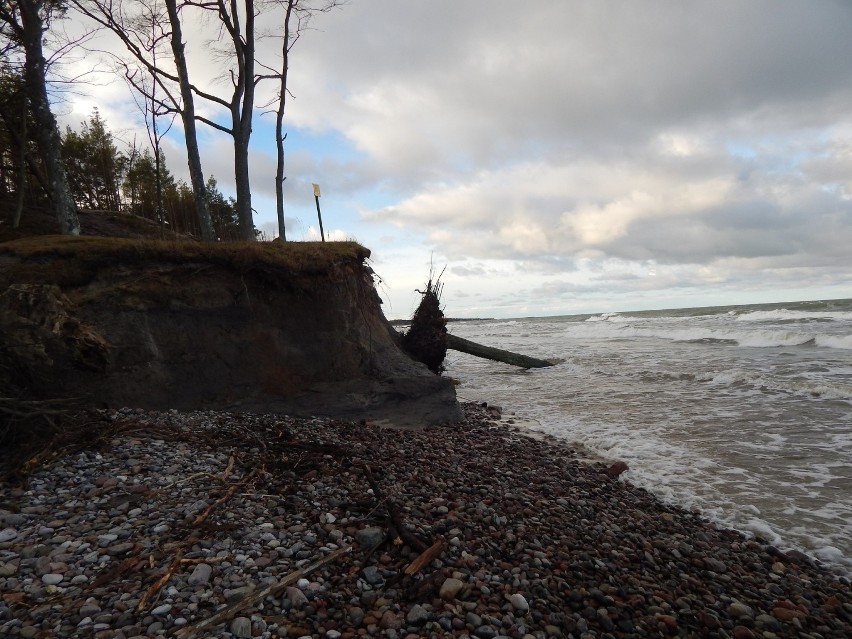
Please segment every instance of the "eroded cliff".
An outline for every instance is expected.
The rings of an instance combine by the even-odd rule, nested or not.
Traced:
[[[461,416],[451,382],[432,373],[398,349],[393,332],[382,313],[366,259],[370,251],[354,243],[304,243],[210,244],[109,238],[41,236],[0,244],[0,374],[33,397],[76,397],[93,406],[193,409],[204,408],[385,420],[403,427],[457,421]]]

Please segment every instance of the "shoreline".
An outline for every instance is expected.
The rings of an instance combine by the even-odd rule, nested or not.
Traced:
[[[238,608],[202,636],[267,637],[471,637],[490,638],[677,636],[738,637],[845,637],[852,634],[852,598],[849,579],[830,572],[800,553],[787,553],[659,501],[646,491],[610,477],[563,442],[526,436],[524,425],[499,422],[478,405],[465,404],[466,421],[458,425],[399,431],[340,421],[212,412],[160,413],[124,409],[102,413],[101,429],[112,434],[101,451],[79,451],[57,458],[31,476],[27,488],[0,485],[0,621],[1,635],[107,637],[185,636],[204,619]],[[252,604],[251,597],[318,560],[329,562]]]
[[[535,426],[541,426],[537,419],[519,417],[514,411],[503,412],[501,407],[491,407],[489,404],[488,409],[497,408],[500,412],[500,417],[494,420],[498,425],[514,431],[525,437],[553,446],[566,448],[575,455],[577,460],[592,464],[598,463],[603,464],[613,464],[616,460],[608,459],[592,451],[580,442],[572,442],[549,433],[536,429]]]

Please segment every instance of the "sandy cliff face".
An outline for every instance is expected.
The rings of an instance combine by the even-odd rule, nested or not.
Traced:
[[[92,405],[182,409],[207,408],[333,416],[357,419],[387,419],[395,424],[412,426],[458,420],[461,415],[451,383],[409,359],[396,345],[364,261],[370,252],[354,243],[331,246],[301,245],[207,245],[125,241],[112,239],[52,237],[0,244],[0,368],[31,395],[41,397],[80,397]]]

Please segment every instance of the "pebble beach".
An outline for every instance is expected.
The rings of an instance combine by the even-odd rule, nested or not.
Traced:
[[[100,446],[64,452],[19,481],[0,484],[0,637],[300,637],[412,639],[416,637],[604,638],[629,637],[839,638],[852,636],[852,587],[849,580],[797,551],[785,552],[759,539],[717,527],[697,514],[666,505],[578,450],[551,440],[525,436],[493,408],[466,403],[461,424],[407,432],[365,423],[214,412],[102,411],[92,418],[92,431],[108,435]]]

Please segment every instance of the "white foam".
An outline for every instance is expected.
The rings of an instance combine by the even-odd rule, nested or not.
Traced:
[[[848,321],[852,320],[852,313],[840,311],[793,311],[782,308],[780,309],[761,311],[753,311],[740,314],[736,314],[736,321],[766,322],[773,321],[810,320],[821,320]]]
[[[852,335],[819,335],[815,337],[815,344],[820,347],[834,348],[837,349],[852,350]]]

